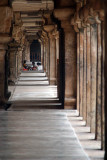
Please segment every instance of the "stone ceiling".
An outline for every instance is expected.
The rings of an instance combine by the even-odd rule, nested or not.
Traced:
[[[27,37],[27,38],[31,39],[32,36],[36,38],[37,37],[37,33],[41,31],[43,27],[44,21],[43,15],[46,11],[47,14],[47,12],[51,12],[54,8],[54,4],[53,0],[13,0],[12,5],[12,6],[14,13],[15,13],[19,12],[20,14],[21,19],[23,28],[24,28],[25,33]]]

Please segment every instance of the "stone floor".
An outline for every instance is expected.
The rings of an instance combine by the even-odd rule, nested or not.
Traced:
[[[68,120],[66,111],[56,110],[35,110],[35,112],[29,111],[6,111],[8,112],[2,111],[0,113],[0,142],[1,140],[0,147],[0,159],[3,160],[89,160],[88,156],[87,155],[80,144],[76,135],[73,128]]]
[[[10,85],[9,89],[12,93],[12,94],[9,100],[15,104],[7,111],[1,111],[0,114],[0,160],[103,160],[104,155],[104,151],[101,150],[101,145],[100,141],[95,141],[95,135],[90,132],[90,128],[86,127],[86,123],[81,116],[80,118],[76,110],[67,110],[57,109],[51,108],[54,110],[46,109],[40,108],[31,107],[36,101],[36,105],[37,104],[42,101],[45,105],[49,105],[49,102],[55,105],[58,104],[57,90],[57,86],[44,85],[40,83],[36,84],[35,82],[42,79],[43,84],[45,81],[49,82],[45,74],[46,73],[38,74],[33,73],[33,74],[29,73],[29,77],[27,73],[22,73],[15,87]],[[18,101],[20,102],[20,107],[15,103]],[[29,102],[28,106],[27,105],[28,101]]]
[[[24,100],[28,100],[45,99],[53,99],[57,98],[57,86],[54,85],[54,86],[49,85],[49,83],[48,78],[47,78],[45,73],[36,73],[38,72],[32,73],[33,72],[29,73],[23,72],[20,76],[17,82],[16,81],[16,86],[14,90],[14,94],[12,94],[9,100],[9,101]],[[12,90],[13,86],[9,86],[9,90]]]
[[[57,86],[55,85],[49,85],[49,82],[47,77],[45,73],[43,72],[22,72],[17,82],[15,87],[11,86],[9,86],[9,90],[12,91],[11,97],[10,97],[8,102],[11,103],[12,103],[10,110],[18,110],[31,109],[31,108],[35,110],[36,109],[44,108],[47,109],[62,109],[62,105],[57,96]]]

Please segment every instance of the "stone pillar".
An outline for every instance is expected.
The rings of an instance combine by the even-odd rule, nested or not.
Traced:
[[[43,41],[42,40],[40,41],[41,45],[41,63],[43,66],[44,61],[43,63]]]
[[[0,36],[1,42],[0,40],[0,106],[5,104],[8,99],[10,95],[10,92],[8,92],[8,84],[7,83],[8,81],[7,76],[8,78],[6,71],[7,69],[5,68],[9,66],[6,66],[6,52],[7,48],[6,43],[4,44],[1,43],[2,40],[3,42],[3,37]],[[5,37],[6,39],[4,40],[8,41],[9,37]]]
[[[86,53],[87,55],[86,48],[86,27],[84,27],[84,41],[83,54],[83,64],[84,62],[83,67],[83,117],[86,122],[87,116],[87,112],[86,99],[87,98],[86,95],[86,72],[87,74],[86,69],[86,56],[87,58]]]
[[[8,91],[8,75],[7,71],[8,69],[8,65],[6,65],[7,60],[8,61],[7,56],[8,52],[7,54],[7,45],[11,40],[11,38],[9,36],[11,24],[12,16],[12,12],[11,8],[9,8],[8,6],[4,6],[9,4],[7,3],[6,5],[5,2],[1,2],[4,3],[3,6],[0,6],[0,106],[4,105],[7,101],[10,95],[10,93]]]
[[[65,92],[64,107],[67,108],[75,108],[76,106],[76,87],[77,83],[76,74],[77,76],[76,69],[76,38],[76,34],[73,28],[70,24],[69,20],[72,14],[74,14],[74,10],[69,8],[70,9],[67,8],[63,9],[56,9],[54,12],[55,17],[61,20],[61,25],[64,31],[65,40],[64,38],[65,44]]]
[[[91,132],[94,133],[96,132],[96,89],[97,81],[96,83],[97,73],[97,24],[92,24],[91,27]]]
[[[46,50],[46,74],[48,77],[48,40],[46,36],[45,40],[46,44],[45,42]]]
[[[97,100],[96,109],[96,139],[101,140],[101,117],[102,113],[101,106],[102,108],[101,103],[102,101],[101,98],[102,100],[101,95],[102,94],[101,91],[102,91],[101,88],[102,87],[101,82],[101,77],[102,73],[101,75],[102,69],[102,62],[101,58],[102,54],[101,37],[101,23],[100,21],[97,25],[97,32],[98,42],[97,46],[98,44],[97,57],[97,95],[96,102]]]
[[[16,56],[17,48],[15,47],[16,48],[12,48],[11,47],[10,52],[9,56],[10,54],[9,59],[10,73],[9,77],[8,81],[9,79],[9,84],[14,84],[16,80],[17,76],[16,75]]]
[[[83,116],[83,54],[84,40],[84,30],[82,27],[80,30],[80,116]]]
[[[28,42],[26,43],[25,52],[25,60],[30,61],[30,43]]]
[[[101,75],[102,81],[101,79],[102,83],[102,108],[101,106],[102,110],[102,128],[101,133],[102,139],[102,143],[101,144],[103,150],[104,148],[105,143],[104,145],[105,139],[105,113],[104,109],[105,95],[105,84],[104,79],[105,81],[104,76],[104,69],[105,55],[105,40],[104,35],[105,37],[104,24],[104,17],[101,23],[101,29],[102,33],[101,31],[102,43],[101,41],[102,47],[102,77]]]
[[[49,36],[50,42],[50,83],[51,85],[55,85],[56,83],[56,45],[55,38],[50,32]]]
[[[16,56],[16,76],[18,79],[18,51],[17,49]]]
[[[44,66],[44,70],[46,73],[46,43],[44,38],[43,52],[44,54],[44,63],[43,61]]]
[[[6,51],[4,45],[0,44],[0,105],[4,103],[5,101],[5,55]]]
[[[49,52],[50,54],[49,49],[49,38],[47,36],[46,41],[46,71],[48,78],[50,74],[49,72],[50,72],[49,68],[50,64],[50,56]]]
[[[87,76],[86,74],[87,78],[87,83],[86,87],[87,91],[86,95],[87,99],[87,105],[86,103],[87,109],[87,126],[90,126],[91,116],[90,118],[90,113],[91,107],[90,109],[91,105],[90,107],[91,96],[90,98],[91,94],[91,55],[90,54],[91,48],[90,44],[91,46],[90,41],[90,37],[91,39],[90,34],[90,24],[87,24],[87,67],[86,65],[87,71]]]
[[[80,35],[78,30],[77,35],[77,109],[80,114]]]
[[[67,27],[63,25],[64,30],[65,34],[65,107],[67,106],[75,108],[76,102],[76,35],[74,30],[71,26]]]
[[[49,37],[48,42],[48,53],[47,57],[48,55],[49,67],[48,69],[49,73],[49,80],[51,85],[56,84],[56,44],[54,34],[53,36],[52,32],[54,29],[54,25],[46,25],[45,27],[44,25],[44,29],[48,34],[48,39]]]
[[[106,160],[107,158],[107,54],[105,54],[105,67],[104,65],[105,71],[104,70],[105,73],[105,155],[104,160]],[[105,0],[105,5],[104,3],[105,9],[105,27],[104,25],[105,31],[105,53],[107,53],[107,44],[106,46],[107,42],[107,1]]]
[[[58,69],[59,63],[59,35],[58,31],[55,35],[56,45],[56,80],[58,77],[58,71],[59,67]]]
[[[21,73],[22,67],[22,62],[23,64],[22,59],[22,48],[20,48],[22,47],[18,48],[18,77]]]

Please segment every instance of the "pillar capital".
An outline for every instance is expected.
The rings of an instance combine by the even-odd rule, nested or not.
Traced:
[[[59,32],[57,32],[59,31],[55,32],[55,39],[59,39]]]
[[[100,10],[99,13],[99,19],[102,21],[104,21],[104,10]]]
[[[54,30],[55,26],[53,25],[45,25],[44,28],[45,31],[48,32],[52,32]]]
[[[70,18],[75,12],[74,8],[65,8],[61,9],[55,9],[54,12],[54,16],[60,20],[63,21],[70,20]]]
[[[54,33],[53,35],[50,31],[48,34],[48,35],[50,39],[51,39],[55,38]]]
[[[5,44],[9,43],[12,39],[8,34],[0,34],[0,44]]]

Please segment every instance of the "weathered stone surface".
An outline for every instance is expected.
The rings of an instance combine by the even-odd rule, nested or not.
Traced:
[[[91,119],[90,115],[90,111],[91,107],[90,104],[91,96],[90,98],[91,94],[91,58],[90,60],[91,56],[90,54],[91,50],[91,46],[90,41],[91,38],[90,35],[91,37],[90,32],[90,25],[88,25],[87,28],[87,67],[86,65],[87,69],[87,94],[86,92],[87,96],[87,105],[86,103],[87,107],[87,125],[90,126]]]
[[[86,97],[86,59],[87,55],[86,48],[86,26],[84,29],[84,44],[83,48],[84,46],[83,51],[84,51],[83,56],[84,65],[83,68],[83,117],[85,121],[87,120],[86,116],[87,118],[87,111],[86,100],[87,102]]]
[[[17,73],[16,68],[17,67],[16,64],[17,64],[16,59],[17,47],[13,47],[15,48],[11,48],[9,54],[9,65],[10,69],[9,67],[10,71],[9,77],[8,81],[9,79],[9,84],[13,84],[11,85],[15,84],[15,81],[17,77]]]
[[[72,8],[63,8],[65,9],[61,8],[63,9],[55,9],[54,12],[54,16],[60,20],[70,20],[71,15],[75,14],[74,13],[74,9]]]
[[[78,31],[77,36],[77,109],[79,112],[80,114],[80,70],[79,72],[80,67],[79,69],[80,63],[80,39],[79,35],[80,36]]]
[[[0,7],[0,33],[9,33],[10,31],[12,16],[12,12],[11,8],[7,7]]]
[[[65,28],[64,27],[65,37],[65,107],[68,106],[75,107],[76,100],[75,102],[76,96],[76,82],[75,84],[76,80],[76,35],[73,29],[71,28],[69,28],[69,30]],[[72,53],[71,51],[72,49]]]
[[[2,0],[4,1],[0,1],[0,6],[8,6],[8,0]]]
[[[102,87],[101,84],[101,78],[102,74],[101,76],[102,68],[102,62],[101,58],[102,54],[101,39],[101,23],[98,23],[100,24],[96,24],[98,25],[97,29],[98,41],[98,46],[97,57],[98,55],[97,62],[97,98],[96,113],[97,113],[96,116],[96,139],[101,140],[101,117],[102,115],[101,106],[102,108],[101,103],[101,90],[102,92],[101,87]]]
[[[84,46],[83,42],[84,44],[84,38],[83,40],[84,34],[84,30],[82,29],[80,29],[80,115],[83,116],[83,44]]]
[[[56,84],[56,44],[55,37],[51,34],[49,35],[50,43],[50,84]]]
[[[93,24],[92,26],[91,24],[91,132],[95,133],[96,131],[96,85],[97,81],[96,83],[97,73],[97,24]]]

